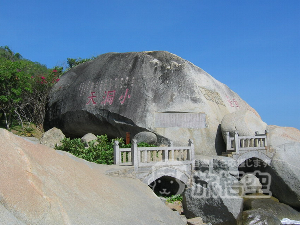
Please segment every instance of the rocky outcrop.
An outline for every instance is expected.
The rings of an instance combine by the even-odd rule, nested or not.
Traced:
[[[248,210],[243,212],[242,223],[244,225],[263,224],[282,225],[281,220],[276,217],[270,212],[266,211],[263,209],[255,209],[251,210]]]
[[[168,144],[170,140],[177,146],[186,146],[186,140],[190,139],[194,140],[196,154],[215,155],[224,151],[225,146],[222,136],[220,127],[221,121],[226,114],[241,110],[247,110],[258,113],[252,108],[235,93],[226,86],[198,67],[187,61],[173,54],[163,51],[152,51],[150,52],[111,53],[101,55],[94,60],[77,66],[68,71],[53,88],[50,95],[45,122],[46,130],[56,126],[62,130],[66,136],[81,137],[88,132],[97,135],[106,134],[110,137],[126,137],[126,132],[130,132],[132,137],[143,131],[148,131],[156,134],[159,143]]]
[[[244,202],[243,223],[244,224],[253,224],[254,220],[258,224],[274,224],[274,225],[278,224],[280,225],[282,219],[287,218],[294,220],[299,220],[300,218],[300,213],[294,209],[289,206],[282,203],[280,203],[271,198],[267,199],[263,198],[265,199],[249,199]]]
[[[56,128],[57,127],[53,127],[53,128],[44,133],[40,141],[40,143],[47,146],[51,148],[55,148],[56,144],[57,146],[61,145],[61,141],[65,138],[65,136],[61,130]]]
[[[205,223],[218,224],[225,224],[232,225],[236,224],[242,212],[243,200],[239,195],[239,190],[234,188],[239,182],[230,174],[235,174],[237,170],[236,165],[231,161],[224,158],[226,157],[203,157],[203,159],[196,160],[196,170],[194,174],[194,180],[192,186],[186,189],[183,195],[183,205],[184,213],[187,218],[201,217]]]
[[[164,204],[151,190],[148,186],[136,179],[122,177],[113,177],[105,174],[110,166],[94,164],[75,157],[66,152],[56,151],[43,145],[31,143],[22,139],[3,129],[0,129],[0,194],[1,198],[0,205],[1,224],[73,224],[99,224],[112,225],[119,224],[123,225],[142,224],[185,224],[178,215],[167,208]]]
[[[275,126],[268,126],[267,130],[268,130],[270,149],[271,151],[275,152],[272,160],[270,166],[266,167],[266,171],[271,175],[271,184],[270,188],[273,196],[275,196],[282,202],[296,208],[300,209],[300,169],[299,165],[300,145],[300,131],[294,128],[281,127]]]
[[[233,136],[235,131],[241,136],[254,136],[256,131],[260,134],[264,134],[267,127],[267,124],[263,122],[258,114],[254,112],[247,110],[240,110],[235,112],[225,115],[223,119],[222,118],[221,126],[223,134],[223,136],[225,132],[229,132],[231,136]]]

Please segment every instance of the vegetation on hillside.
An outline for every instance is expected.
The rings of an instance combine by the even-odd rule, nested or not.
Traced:
[[[48,95],[52,87],[55,83],[59,82],[60,78],[65,71],[63,67],[59,67],[57,66],[51,69],[37,62],[33,62],[27,59],[23,58],[21,54],[13,52],[8,46],[2,46],[0,49],[0,126],[5,127],[9,130],[13,127],[21,127],[24,132],[27,129],[32,129],[32,123],[43,132],[43,126],[45,114],[45,108],[47,101]],[[68,58],[67,61],[68,66],[66,70],[85,62],[90,61],[96,57],[93,57],[89,59],[85,59],[77,58],[79,59]]]

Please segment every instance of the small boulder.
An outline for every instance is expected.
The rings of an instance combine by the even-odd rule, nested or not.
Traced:
[[[91,133],[89,133],[85,135],[81,138],[82,143],[83,142],[85,146],[85,147],[89,147],[89,142],[96,140],[97,140],[97,136]]]
[[[267,124],[263,122],[258,114],[248,110],[239,110],[241,111],[236,111],[232,113],[228,114],[224,116],[221,123],[221,127],[223,135],[227,132],[229,132],[231,136],[233,136],[235,131],[237,131],[239,135],[244,136],[254,136],[256,131],[260,134],[265,133],[266,128]]]
[[[139,143],[143,142],[149,144],[157,144],[157,137],[154,133],[145,131],[141,132],[135,135],[134,138],[135,139],[137,140],[137,143]]]
[[[65,138],[65,136],[61,130],[55,127],[53,127],[53,128],[44,133],[40,141],[40,143],[47,146],[51,148],[55,148],[55,146],[57,146],[61,145],[61,141]]]
[[[256,193],[263,193],[262,189],[262,185],[259,180],[255,175],[251,174],[247,174],[241,178],[240,182],[243,188],[242,189],[242,195]]]

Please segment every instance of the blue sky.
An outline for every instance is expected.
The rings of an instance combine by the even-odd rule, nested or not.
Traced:
[[[8,1],[0,0],[0,46],[8,45],[13,51],[21,53],[23,57],[44,64],[48,67],[65,66],[67,58],[87,58],[109,52],[120,52],[162,50],[168,51],[190,61],[204,70],[239,94],[249,104],[256,109],[266,123],[270,124],[300,128],[300,0],[179,0],[81,0],[54,0],[50,1],[30,0],[12,0]]]

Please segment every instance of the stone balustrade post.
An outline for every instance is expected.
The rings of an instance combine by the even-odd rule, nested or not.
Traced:
[[[139,164],[139,153],[137,145],[137,141],[136,139],[132,139],[131,151],[132,161],[135,171],[137,171]]]
[[[234,135],[235,149],[235,150],[238,155],[239,151],[239,147],[240,143],[239,144],[239,139],[237,131],[235,131]]]
[[[116,165],[120,165],[120,152],[119,143],[116,139],[114,142],[114,164]]]
[[[173,146],[173,142],[171,141],[169,141],[168,147],[171,147],[170,150],[171,148],[171,158],[170,158],[172,162],[175,158],[174,151],[174,149],[172,148]],[[169,157],[169,156],[168,155],[168,157]]]
[[[265,131],[265,137],[266,135],[265,140],[265,146],[263,147],[267,147],[268,145],[268,133],[266,129]]]
[[[194,150],[194,144],[192,139],[189,139],[188,146],[190,147],[190,151],[189,154],[190,152],[189,157],[192,162],[193,161],[195,157]]]
[[[226,132],[226,150],[230,150],[231,148],[231,143],[230,136],[229,132]]]

